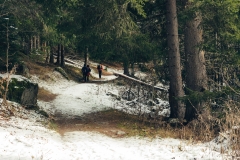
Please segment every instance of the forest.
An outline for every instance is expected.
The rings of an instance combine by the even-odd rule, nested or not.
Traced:
[[[121,0],[6,0],[0,0],[0,39],[0,68],[3,73],[8,72],[17,66],[17,71],[23,63],[23,57],[29,57],[42,62],[46,65],[54,65],[65,69],[65,56],[76,56],[85,58],[85,63],[88,58],[97,62],[121,64],[125,76],[135,77],[133,68],[137,65],[142,71],[151,74],[148,83],[153,86],[160,82],[169,87],[168,92],[168,98],[171,112],[169,118],[177,119],[180,124],[186,125],[196,121],[213,124],[209,127],[220,131],[224,127],[239,126],[239,119],[240,67],[240,4],[239,0]]]

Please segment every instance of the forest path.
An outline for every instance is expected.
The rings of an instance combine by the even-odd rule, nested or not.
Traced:
[[[112,81],[118,80],[119,77],[127,80],[130,84],[134,82],[140,83],[141,85],[145,85],[148,87],[152,87],[145,83],[136,79],[121,74],[119,70],[115,70],[110,67],[109,66],[107,74],[103,75],[102,79],[98,79],[98,74],[95,68],[91,74],[94,78],[90,81],[85,83],[81,81],[79,84],[79,82],[69,81],[63,78],[60,73],[56,72],[51,73],[51,79],[54,81],[40,81],[39,86],[44,88],[48,90],[52,93],[56,95],[56,98],[51,101],[47,102],[39,101],[39,106],[43,108],[45,111],[51,115],[57,125],[57,129],[59,133],[63,134],[67,132],[80,130],[85,131],[96,131],[107,135],[113,137],[121,137],[127,135],[127,131],[124,131],[121,126],[130,122],[130,117],[134,120],[133,124],[137,122],[135,117],[131,115],[124,114],[115,109],[115,105],[122,102],[117,101],[112,95],[119,95],[119,91],[121,90],[122,86],[117,85]],[[75,60],[76,61],[67,60],[67,65],[72,65],[76,66],[81,69],[83,62]],[[92,66],[97,65],[91,61]]]

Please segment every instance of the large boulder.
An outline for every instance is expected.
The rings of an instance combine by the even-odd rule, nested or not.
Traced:
[[[10,77],[11,79],[9,83],[8,89],[7,100],[8,100],[20,103],[21,104],[28,108],[34,107],[37,106],[37,100],[38,88],[38,84],[36,83],[31,82],[30,80],[24,77],[17,75],[11,75]],[[3,76],[1,77],[7,77],[5,76],[7,75]]]

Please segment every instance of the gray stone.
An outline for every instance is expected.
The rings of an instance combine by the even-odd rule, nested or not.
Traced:
[[[126,134],[124,131],[122,131],[118,130],[117,132],[117,136],[118,135],[122,136]]]
[[[10,76],[11,80],[9,82],[7,97],[7,101],[8,100],[20,103],[22,105],[23,105],[28,108],[29,107],[33,107],[37,106],[37,100],[38,88],[38,84],[36,83],[31,82],[30,80],[24,77],[17,75],[12,75]],[[2,77],[6,76],[4,75],[0,76]]]
[[[37,100],[38,88],[38,84],[30,83],[27,88],[26,86],[22,93],[21,98],[20,104],[21,103],[23,105],[28,106],[26,107],[35,106],[37,104]]]

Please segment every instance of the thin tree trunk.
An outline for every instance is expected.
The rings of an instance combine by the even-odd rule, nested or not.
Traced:
[[[25,38],[22,38],[22,49],[25,51],[23,52],[27,52],[25,50]]]
[[[53,46],[50,46],[50,60],[49,61],[52,65],[54,63],[54,59],[53,50]]]
[[[30,40],[30,41],[29,48],[30,46],[29,52],[31,55],[33,48],[33,37],[31,35]]]
[[[40,36],[38,34],[37,39],[37,49],[40,50],[41,49],[40,40]]]
[[[191,90],[193,91],[202,92],[207,89],[207,78],[205,62],[204,52],[201,48],[200,45],[202,42],[202,38],[203,32],[199,25],[200,25],[201,21],[201,20],[200,16],[196,14],[196,17],[186,23],[185,32],[185,40],[184,38],[185,43],[186,67],[186,87]],[[198,117],[196,116],[203,111],[202,110],[204,103],[203,103],[192,101],[193,102],[188,102],[186,105],[186,111],[185,118],[188,122],[189,121]]]
[[[35,49],[36,51],[37,47],[37,37],[35,36],[33,36],[33,49]]]
[[[170,83],[169,96],[169,101],[171,109],[171,113],[170,117],[173,118],[178,118],[181,120],[183,120],[185,112],[184,105],[181,101],[177,100],[177,98],[182,97],[184,96],[184,92],[183,89],[181,72],[180,57],[179,45],[178,32],[177,10],[176,7],[176,0],[167,0],[166,6],[167,12],[167,16],[166,14],[167,20],[167,40],[168,48],[169,68]]]
[[[131,75],[129,73],[129,58],[128,60],[127,55],[125,55],[123,59],[123,63],[124,73],[123,74],[127,75]]]
[[[47,43],[45,40],[42,45],[42,50],[46,55],[46,57],[45,62],[48,63],[49,63],[50,55],[47,47]]]
[[[61,44],[58,44],[57,58],[56,64],[59,65],[60,64],[60,60],[61,50]]]
[[[64,67],[65,65],[65,61],[64,56],[65,58],[64,51],[64,47],[65,46],[61,45],[61,67]]]
[[[134,68],[134,62],[132,62],[131,65],[131,76],[134,76],[135,73]]]
[[[130,75],[129,72],[129,66],[128,62],[123,62],[124,72],[125,75]]]
[[[88,55],[88,48],[86,48],[86,50],[84,54],[84,62],[87,66],[89,60]]]

